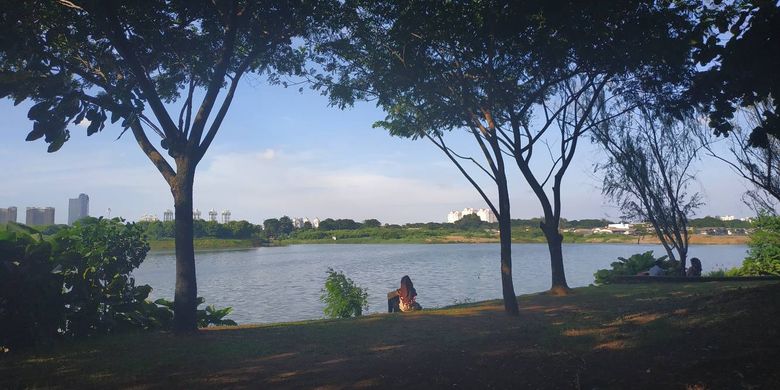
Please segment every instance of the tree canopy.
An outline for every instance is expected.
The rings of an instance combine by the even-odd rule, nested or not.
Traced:
[[[28,99],[35,103],[27,113],[34,126],[27,136],[30,141],[44,138],[50,153],[60,149],[70,137],[69,126],[86,121],[88,136],[100,132],[107,124],[119,122],[123,134],[129,129],[140,147],[170,186],[175,208],[177,274],[174,321],[177,332],[196,329],[197,290],[193,242],[192,203],[195,170],[220,129],[242,77],[249,73],[269,75],[271,82],[277,82],[279,74],[300,74],[304,59],[293,38],[305,36],[316,25],[310,17],[314,9],[326,2],[292,0],[271,2],[228,0],[205,1],[157,0],[103,1],[99,0],[15,1],[2,0],[0,19],[0,97],[11,97],[17,104]]]
[[[752,146],[767,148],[770,142],[768,135],[780,138],[780,119],[778,113],[780,90],[780,78],[777,71],[780,67],[780,15],[780,3],[772,0],[738,0],[731,2],[717,1],[704,8],[698,28],[702,33],[696,48],[695,59],[706,69],[698,74],[695,86],[690,92],[695,102],[700,103],[709,114],[711,127],[717,134],[727,134],[734,129],[734,114],[739,107],[754,110],[760,119],[754,125],[749,140]],[[761,103],[767,104],[762,108]]]

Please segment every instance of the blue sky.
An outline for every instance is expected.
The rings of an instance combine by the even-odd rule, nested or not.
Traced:
[[[380,129],[373,129],[370,124],[383,117],[383,112],[367,102],[344,111],[328,107],[327,99],[313,92],[267,85],[257,77],[244,80],[217,138],[198,168],[195,187],[195,206],[205,214],[210,209],[231,210],[234,219],[244,219],[257,223],[267,218],[285,215],[327,218],[377,219],[391,223],[445,221],[448,210],[486,206],[477,193],[440,151],[426,141],[394,138]],[[0,148],[0,207],[15,206],[20,208],[19,220],[23,223],[23,208],[30,206],[52,206],[56,208],[56,223],[67,222],[67,200],[83,192],[90,196],[90,214],[120,216],[134,221],[147,212],[161,217],[164,210],[172,207],[172,197],[163,179],[143,154],[129,133],[117,141],[120,129],[108,126],[100,133],[87,137],[85,127],[72,125],[70,141],[58,152],[49,154],[43,141],[27,142],[23,140],[33,124],[26,118],[27,102],[14,107],[11,100],[0,100],[4,136]],[[602,158],[593,146],[586,144],[580,150],[564,181],[563,216],[568,219],[599,218],[619,219],[620,212],[600,195],[599,178],[591,167]],[[752,215],[739,199],[746,187],[728,168],[712,159],[704,159],[699,165],[699,177],[695,190],[703,192],[706,205],[699,209],[698,215]],[[538,217],[541,213],[537,201],[517,170],[510,170],[510,178],[513,218]],[[461,151],[474,152],[473,145],[462,133],[449,135],[450,143]],[[491,195],[495,193],[490,184],[482,180]]]

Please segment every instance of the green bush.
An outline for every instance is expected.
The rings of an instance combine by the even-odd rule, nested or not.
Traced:
[[[362,315],[363,310],[368,310],[368,295],[366,289],[357,286],[352,280],[348,278],[341,272],[334,271],[332,268],[328,268],[326,282],[320,299],[325,305],[323,311],[326,316],[330,318],[346,318]]]
[[[77,222],[75,226],[60,230],[48,241],[34,230],[20,225],[12,231],[0,231],[0,348],[14,349],[48,342],[57,337],[79,338],[133,329],[171,329],[173,316],[172,303],[164,300],[153,302],[147,300],[152,289],[149,285],[136,286],[131,273],[140,265],[149,249],[142,230],[139,226],[118,219],[86,218]],[[199,326],[218,325],[236,325],[233,321],[223,318],[231,312],[231,308],[217,309],[211,305],[197,312]],[[203,298],[199,298],[199,304],[203,304]]]
[[[759,217],[754,223],[754,230],[750,236],[748,256],[746,258],[740,271],[742,275],[750,276],[755,275],[780,275],[780,217],[763,215]]]
[[[671,260],[668,260],[668,256],[663,256],[656,259],[653,255],[653,251],[648,251],[640,254],[634,254],[627,259],[622,257],[618,257],[618,261],[611,263],[611,269],[599,269],[594,275],[596,285],[609,284],[613,282],[615,276],[622,276],[635,275],[652,267],[656,261],[660,261],[667,274],[678,274],[679,262]]]
[[[152,289],[148,285],[136,286],[131,272],[141,264],[149,250],[149,246],[143,236],[143,231],[135,224],[125,223],[122,219],[85,218],[76,222],[73,227],[59,231],[53,238],[53,261],[61,268],[64,284],[64,297],[66,304],[66,320],[65,335],[79,337],[109,333],[124,328],[148,328],[155,327],[156,323],[149,323],[147,316],[142,315],[150,310],[142,306]]]
[[[703,275],[703,277],[731,277],[742,276],[741,269],[737,267],[738,268],[732,268],[728,269],[720,268],[709,272]]]
[[[221,309],[217,309],[214,305],[209,305],[202,309],[198,309],[196,312],[196,318],[198,327],[203,328],[210,326],[237,326],[236,322],[232,320],[224,318],[232,312],[232,307],[228,307]],[[167,315],[172,321],[173,313],[173,302],[165,299],[157,299],[154,303],[162,309],[167,309]],[[199,306],[205,302],[205,298],[201,297],[197,297],[197,306]],[[167,322],[164,327],[166,329],[170,329],[170,322]]]
[[[58,330],[64,326],[64,307],[62,297],[62,276],[51,262],[51,245],[38,235],[37,239],[24,232],[0,231],[0,352],[4,349],[14,349],[49,342],[58,335]]]

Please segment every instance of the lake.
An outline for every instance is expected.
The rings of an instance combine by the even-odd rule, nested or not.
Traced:
[[[240,324],[291,321],[322,318],[323,304],[319,301],[328,266],[342,271],[359,285],[369,290],[369,313],[386,311],[386,292],[398,288],[402,275],[410,275],[418,292],[418,302],[425,308],[441,307],[469,300],[476,301],[501,298],[498,244],[319,244],[196,253],[198,295],[206,298],[206,303],[220,307],[231,306],[235,310],[229,317]],[[665,253],[660,245],[604,244],[565,244],[563,248],[567,280],[571,287],[586,286],[593,282],[593,274],[597,269],[606,268],[618,257],[651,250],[658,256]],[[550,265],[546,244],[513,244],[514,289],[517,295],[545,290],[550,287]],[[175,278],[175,259],[173,253],[151,253],[134,274],[137,284],[148,284],[153,287],[152,298],[173,299]],[[699,257],[702,261],[704,272],[741,265],[747,249],[745,245],[691,245],[689,257]]]

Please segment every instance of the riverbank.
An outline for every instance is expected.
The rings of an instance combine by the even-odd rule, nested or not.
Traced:
[[[383,387],[442,388],[778,388],[780,382],[775,363],[780,359],[780,340],[775,326],[760,326],[780,322],[780,284],[768,282],[716,282],[692,284],[618,285],[575,289],[575,293],[564,298],[537,294],[519,296],[520,318],[507,317],[499,300],[413,313],[369,316],[346,320],[328,320],[204,330],[184,338],[164,333],[116,335],[0,358],[0,388],[54,387],[223,388],[340,388]]]
[[[372,237],[354,237],[340,238],[336,235],[320,239],[285,239],[277,242],[281,245],[310,244],[435,244],[462,243],[499,243],[499,238],[497,232],[495,235],[451,234],[429,237],[382,238]],[[603,234],[581,235],[564,233],[564,243],[578,243],[607,244],[613,243],[622,244],[661,244],[656,236],[641,236],[643,237],[612,234]],[[695,234],[690,236],[690,244],[699,245],[746,245],[749,240],[749,236],[720,236]],[[540,235],[513,235],[512,242],[517,244],[540,243],[546,243],[544,236]]]
[[[194,246],[196,251],[209,250],[240,249],[247,249],[255,247],[252,240],[248,239],[229,239],[207,238],[198,238],[194,240]],[[171,239],[165,240],[149,240],[150,248],[153,251],[171,251],[175,250],[175,240]]]

